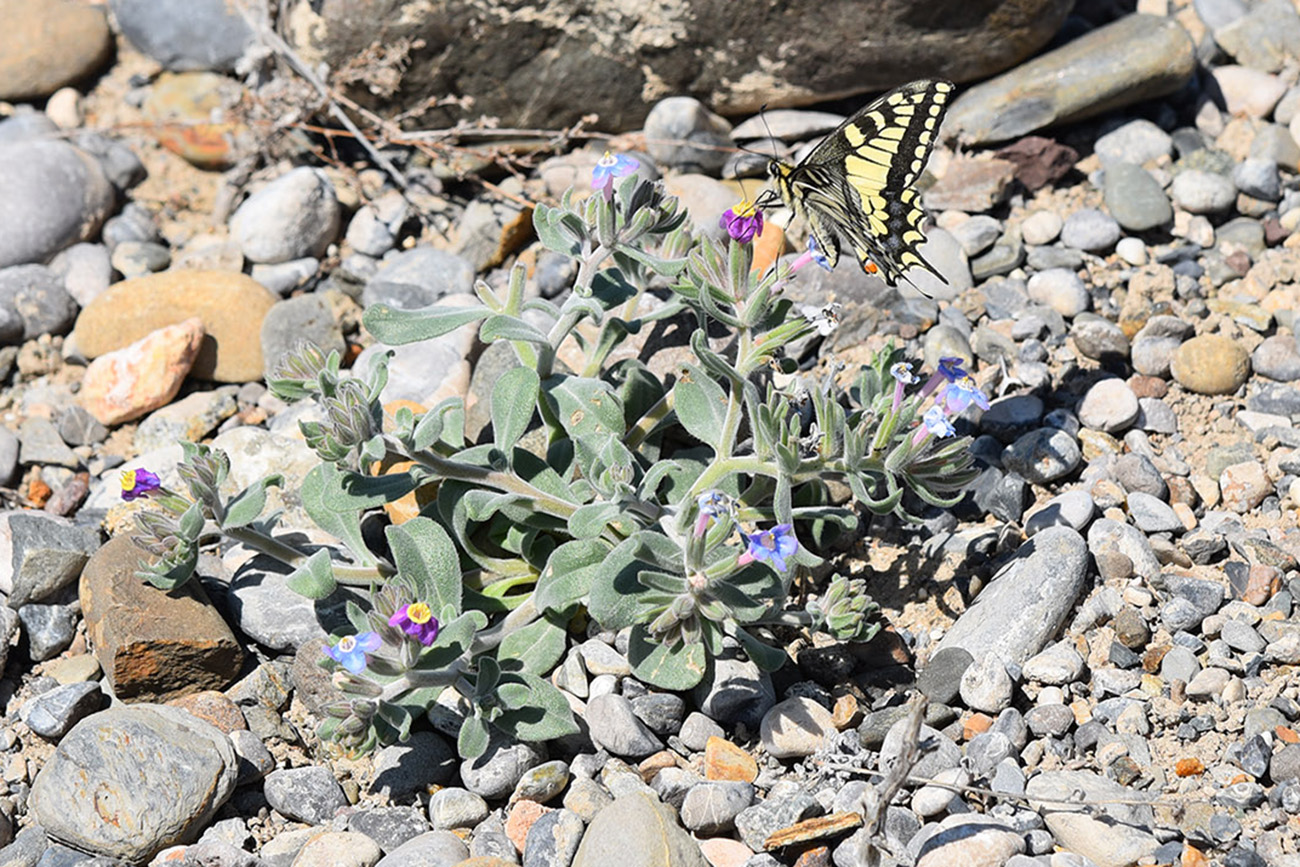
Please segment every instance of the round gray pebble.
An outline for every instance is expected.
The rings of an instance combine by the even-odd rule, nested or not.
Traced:
[[[1110,249],[1118,241],[1121,234],[1121,228],[1114,218],[1100,210],[1092,208],[1084,208],[1067,217],[1062,229],[1061,240],[1066,246],[1087,252],[1098,252]]]

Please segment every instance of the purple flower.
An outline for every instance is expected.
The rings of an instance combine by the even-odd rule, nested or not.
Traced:
[[[731,513],[733,506],[731,497],[722,491],[712,489],[696,497],[699,514],[695,528],[695,534],[697,538],[702,536],[711,521],[716,520],[722,515]]]
[[[635,173],[639,167],[639,162],[634,158],[624,154],[613,155],[608,150],[597,163],[592,175],[592,188],[601,191],[607,201],[612,199],[613,193],[614,180]]]
[[[944,401],[949,412],[956,413],[963,412],[972,402],[984,410],[990,409],[990,403],[987,398],[979,388],[973,378],[967,376],[949,383],[944,392]]]
[[[724,212],[719,222],[720,226],[726,230],[731,238],[741,243],[748,243],[763,230],[763,216],[762,211],[758,209],[747,200],[743,200],[736,205]]]
[[[791,524],[782,524],[770,529],[744,535],[748,542],[748,548],[737,560],[741,566],[757,560],[771,562],[778,571],[783,572],[787,569],[785,558],[794,554],[798,547],[798,543],[793,532]]]
[[[790,268],[790,273],[794,273],[811,262],[814,262],[827,271],[831,271],[832,267],[828,259],[820,250],[814,237],[810,235],[807,241],[806,251],[792,262]]]
[[[939,360],[938,370],[928,380],[920,393],[919,397],[923,400],[936,390],[941,384],[954,382],[961,379],[970,378],[970,374],[962,367],[963,359],[956,357],[944,357]]]
[[[365,670],[367,663],[366,654],[377,650],[381,644],[380,636],[375,632],[370,631],[341,638],[336,645],[322,648],[324,653],[333,659],[351,674],[358,674]]]
[[[913,437],[913,445],[918,446],[931,435],[943,438],[956,435],[956,430],[944,412],[943,406],[935,404],[923,416],[921,425],[917,429]]]
[[[898,412],[903,399],[905,386],[916,383],[920,379],[911,372],[911,364],[906,362],[899,362],[891,366],[890,373],[897,380],[892,402],[892,412]]]
[[[146,496],[161,488],[159,477],[146,469],[126,470],[121,475],[121,496],[124,501],[132,501],[137,498]]]
[[[432,614],[431,610],[427,604],[422,602],[417,602],[402,606],[389,618],[389,625],[400,629],[408,635],[414,637],[424,646],[431,646],[439,633],[439,622]]]

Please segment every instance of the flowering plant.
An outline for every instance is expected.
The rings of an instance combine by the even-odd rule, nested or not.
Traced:
[[[352,628],[325,651],[342,694],[321,734],[355,750],[402,737],[420,714],[456,737],[462,756],[482,754],[494,730],[521,739],[550,739],[576,730],[568,702],[547,677],[565,655],[574,630],[587,621],[624,635],[633,675],[660,688],[685,691],[711,676],[713,659],[733,647],[770,671],[787,661],[784,645],[799,631],[822,631],[839,640],[868,640],[879,627],[863,581],[833,575],[798,608],[790,595],[795,575],[818,567],[858,525],[860,510],[906,516],[916,503],[953,506],[973,477],[967,439],[956,438],[947,414],[982,397],[952,360],[922,387],[892,346],[850,379],[835,364],[818,380],[802,376],[786,347],[830,333],[838,317],[835,305],[796,312],[781,290],[805,264],[825,262],[814,246],[791,262],[756,270],[751,240],[762,228],[762,214],[743,202],[721,218],[726,243],[689,233],[676,201],[617,158],[604,158],[593,176],[594,195],[535,207],[534,224],[542,245],[577,262],[575,285],[562,304],[527,295],[525,268],[517,264],[502,291],[478,283],[479,305],[406,311],[375,304],[365,314],[366,329],[388,345],[431,339],[476,322],[482,342],[508,344],[516,365],[496,379],[490,395],[491,425],[481,432],[467,431],[464,401],[453,397],[422,413],[401,407],[386,421],[379,397],[386,380],[383,362],[347,377],[333,355],[303,345],[284,361],[268,383],[281,398],[316,400],[321,420],[300,422],[304,436],[322,460],[300,492],[305,509],[349,557],[292,550],[257,519],[269,480],[227,504],[217,494],[220,461],[192,446],[189,462],[207,468],[203,486],[190,486],[201,527],[212,526],[294,566],[289,585],[311,598],[325,598],[346,584],[372,588],[368,605],[348,604]],[[610,358],[630,338],[673,316],[691,323],[690,357],[662,376],[634,357]],[[387,552],[375,552],[361,531],[360,516],[418,488],[431,494],[419,517],[386,527]],[[841,481],[853,499],[835,499],[829,481]],[[167,580],[182,580],[173,556]],[[380,466],[410,467],[381,475]]]

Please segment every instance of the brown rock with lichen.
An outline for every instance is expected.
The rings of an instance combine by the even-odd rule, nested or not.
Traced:
[[[134,575],[146,554],[125,535],[112,538],[89,559],[80,579],[80,601],[94,651],[116,697],[125,701],[162,701],[203,691],[224,689],[235,679],[245,656],[232,632],[195,580],[169,593],[156,588]]]

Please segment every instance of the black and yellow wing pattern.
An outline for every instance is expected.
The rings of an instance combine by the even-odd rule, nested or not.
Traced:
[[[940,124],[954,85],[943,80],[918,80],[893,90],[859,111],[824,139],[802,162],[793,166],[773,159],[768,168],[778,196],[798,216],[807,221],[819,248],[833,267],[840,254],[839,238],[845,241],[868,273],[878,267],[885,282],[892,287],[915,265],[923,267],[945,280],[917,249],[925,239],[921,228],[925,218],[914,186],[938,138]]]

